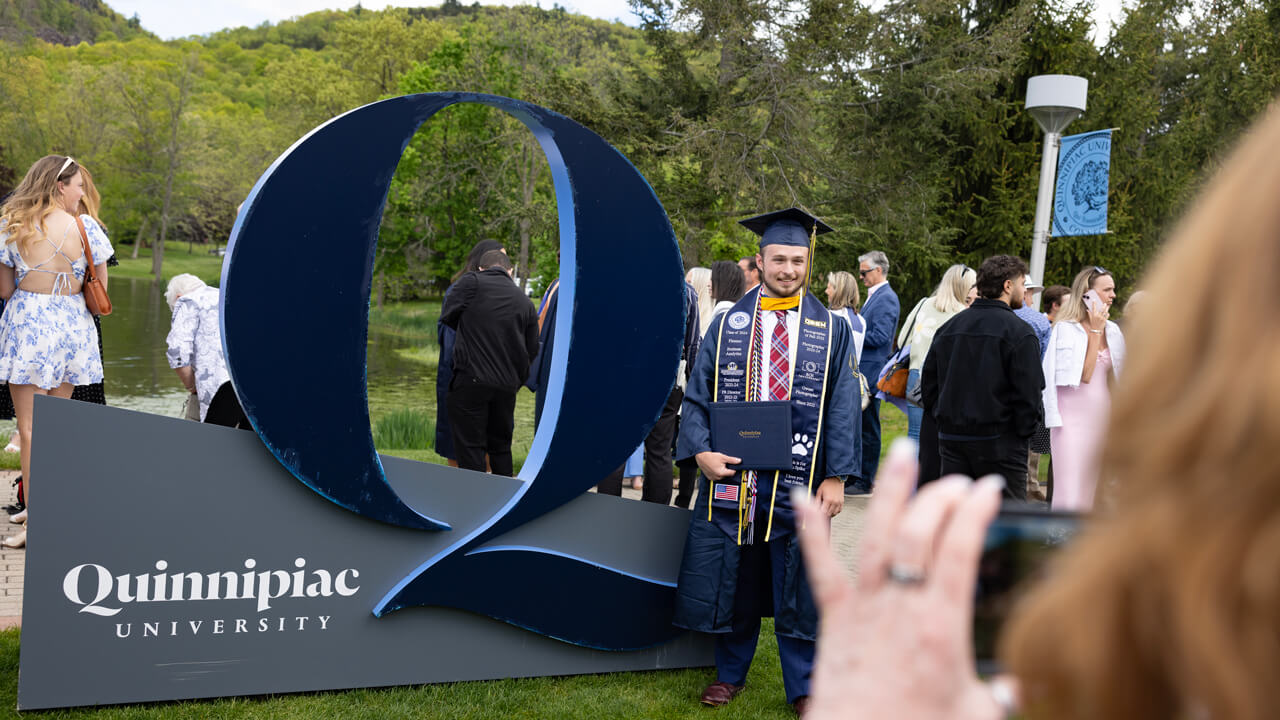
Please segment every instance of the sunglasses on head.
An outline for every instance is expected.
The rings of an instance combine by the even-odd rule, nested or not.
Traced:
[[[1103,267],[1095,265],[1093,269],[1096,273],[1104,275],[1110,275],[1111,273]]]

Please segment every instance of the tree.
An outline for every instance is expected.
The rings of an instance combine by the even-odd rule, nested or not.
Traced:
[[[687,265],[706,263],[727,251],[736,254],[752,245],[749,236],[735,226],[736,219],[765,208],[816,204],[821,195],[819,178],[812,173],[817,152],[815,119],[822,77],[799,65],[790,51],[794,37],[790,4],[768,0],[702,0],[676,5],[666,0],[636,0],[632,6],[643,18],[648,39],[659,49],[656,74],[640,82],[647,92],[658,91],[666,104],[655,104],[652,110],[667,114],[660,125],[650,125],[644,143],[654,155],[644,166],[677,227]],[[668,94],[657,89],[666,82],[674,85]]]
[[[0,3],[0,23],[13,32],[0,39],[0,185],[49,152],[72,154],[95,171],[112,237],[176,237],[194,243],[226,236],[237,205],[269,162],[310,129],[351,108],[395,93],[466,90],[518,97],[566,114],[603,135],[642,171],[664,204],[688,266],[753,252],[756,239],[735,223],[742,216],[795,203],[807,207],[838,229],[820,240],[815,273],[854,268],[858,254],[876,248],[890,253],[898,292],[915,297],[930,292],[945,266],[1001,253],[1028,254],[1042,135],[1023,107],[1027,77],[1053,71],[1090,79],[1089,108],[1071,132],[1114,128],[1108,200],[1110,234],[1054,240],[1048,253],[1047,280],[1063,282],[1088,263],[1114,270],[1122,289],[1132,288],[1170,227],[1236,136],[1280,92],[1280,11],[1259,0],[1134,0],[1101,49],[1089,40],[1090,5],[1046,0],[911,0],[873,4],[866,0],[634,0],[642,29],[531,7],[501,8],[449,2],[439,8],[326,11],[279,23],[222,31],[200,39],[164,43],[87,5],[51,0],[22,6]],[[474,242],[487,237],[508,242],[523,281],[537,291],[558,272],[556,196],[540,146],[517,120],[482,106],[456,106],[429,121],[411,140],[392,181],[376,258],[378,299],[419,296],[442,290]],[[97,42],[69,47],[36,40],[40,33],[90,32]],[[153,269],[158,277],[164,248],[157,242]]]
[[[124,140],[116,161],[117,169],[135,173],[145,183],[142,188],[150,198],[159,198],[151,203],[159,215],[159,234],[152,250],[153,282],[158,286],[162,281],[162,269],[165,245],[173,219],[178,215],[177,205],[185,199],[184,164],[189,136],[187,130],[187,111],[194,83],[200,71],[198,56],[193,52],[167,60],[137,63],[118,70],[114,79],[122,110],[120,130]]]
[[[153,249],[152,260],[153,283],[158,286],[162,283],[162,263],[173,204],[175,183],[183,156],[183,143],[181,139],[184,117],[190,95],[193,74],[197,71],[197,60],[193,53],[181,67],[181,74],[173,91],[162,96],[166,113],[168,138],[162,149],[165,165],[163,198],[160,217],[160,232],[158,240]]]
[[[357,12],[355,17],[337,23],[334,30],[334,44],[338,63],[368,88],[374,96],[387,95],[396,91],[400,78],[428,49],[427,41],[430,36],[423,23],[415,23],[406,9],[389,8],[381,13]]]

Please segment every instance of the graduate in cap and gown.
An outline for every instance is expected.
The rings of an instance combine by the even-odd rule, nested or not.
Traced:
[[[763,282],[712,322],[703,340],[685,393],[676,461],[698,464],[702,491],[693,510],[679,578],[674,624],[682,628],[716,634],[717,680],[705,689],[700,701],[711,706],[726,704],[742,690],[758,639],[762,617],[774,616],[787,701],[802,715],[807,702],[818,620],[795,532],[791,493],[797,489],[814,497],[830,518],[842,510],[844,481],[860,473],[860,402],[850,327],[807,291],[815,237],[832,229],[804,211],[794,208],[741,221],[761,238],[757,260]],[[731,467],[742,459],[718,452],[712,441],[712,415],[723,410],[721,403],[760,403],[748,413],[781,413],[790,466],[773,470],[738,471]],[[784,428],[789,407],[790,433]]]

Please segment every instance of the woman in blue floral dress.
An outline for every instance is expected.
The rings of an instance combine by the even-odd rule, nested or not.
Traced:
[[[0,210],[0,298],[7,300],[0,321],[0,382],[7,382],[13,399],[21,442],[21,465],[29,499],[33,395],[46,394],[69,399],[75,386],[100,382],[103,373],[96,328],[81,293],[87,265],[76,213],[84,193],[84,180],[78,164],[68,156],[47,156],[36,162]],[[88,214],[77,217],[83,223],[96,264],[94,273],[107,285],[106,261],[114,252],[101,226]],[[25,546],[25,530],[3,541],[4,546],[13,548]]]

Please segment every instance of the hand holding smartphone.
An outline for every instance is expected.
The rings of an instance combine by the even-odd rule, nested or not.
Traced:
[[[1030,586],[1044,578],[1048,561],[1075,536],[1082,518],[1079,514],[1018,507],[1006,507],[989,526],[984,544],[984,551],[979,565],[974,610],[973,640],[977,667],[981,674],[991,674],[999,671],[995,658],[998,635],[1014,605]]]
[[[1093,314],[1105,316],[1106,308],[1104,304],[1093,290],[1089,290],[1083,296],[1086,307],[1089,312]]]

